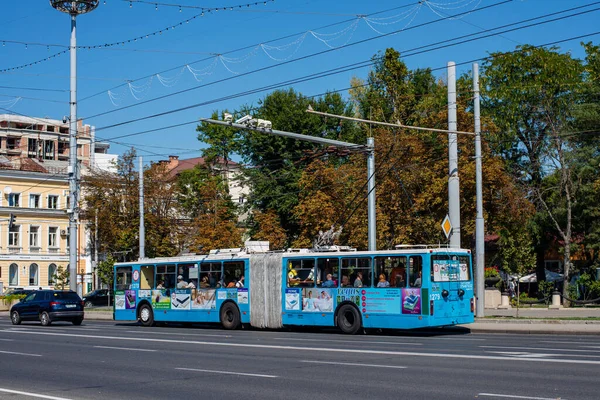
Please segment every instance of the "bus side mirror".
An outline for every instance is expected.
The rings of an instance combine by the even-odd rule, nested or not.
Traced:
[[[465,293],[463,289],[461,288],[462,289],[458,289],[458,295],[459,297],[463,297]]]
[[[442,294],[443,299],[444,298],[446,298],[450,295],[449,294],[448,290],[444,289],[441,294]]]

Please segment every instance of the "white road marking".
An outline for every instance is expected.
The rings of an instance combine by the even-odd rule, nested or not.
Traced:
[[[191,371],[198,372],[216,373],[219,374],[237,375],[246,376],[258,377],[271,378],[278,378],[278,376],[272,375],[257,374],[247,373],[235,372],[227,371],[207,370],[203,369],[183,368],[174,368],[177,370]]]
[[[315,361],[309,360],[301,360],[301,362],[306,363],[322,364],[326,364],[344,366],[352,366],[369,367],[384,368],[401,369],[405,369],[408,367],[404,366],[381,365],[375,364],[350,363],[340,362]]]
[[[43,355],[38,354],[22,353],[18,352],[4,351],[0,351],[0,353],[5,354],[21,355],[26,356],[40,357]]]
[[[548,398],[538,397],[525,396],[513,395],[503,394],[483,393],[479,393],[478,396],[496,397],[507,398],[520,399],[541,400],[567,400],[559,397]]]
[[[358,340],[354,341],[348,340],[343,340],[321,339],[313,339],[293,338],[289,338],[275,337],[274,340],[281,340],[304,341],[324,342],[345,343],[350,343],[355,344],[360,343],[360,344],[364,343],[369,344],[382,344],[405,345],[409,345],[422,346],[422,343],[406,342],[392,342],[372,341],[368,341]]]
[[[187,333],[165,332],[156,332],[140,330],[136,331],[132,330],[128,330],[127,333],[145,333],[159,335],[165,335],[172,336],[176,335],[185,336],[190,336],[211,337],[230,338],[233,336],[229,335],[225,335],[207,334],[193,334]]]
[[[71,399],[60,397],[45,395],[35,393],[20,391],[1,388],[0,387],[0,392],[22,395],[39,398],[54,400],[71,400]]]
[[[550,354],[537,353],[523,352],[509,352],[493,351],[489,351],[490,353],[503,354],[510,356],[521,357],[532,358],[536,358],[551,357],[556,355]]]
[[[473,355],[400,351],[368,350],[329,348],[275,345],[214,342],[206,341],[179,340],[150,338],[142,338],[94,335],[53,333],[48,331],[0,330],[0,332],[11,334],[26,334],[48,336],[58,336],[94,339],[148,342],[169,343],[189,345],[199,345],[218,346],[240,348],[256,348],[280,350],[290,350],[303,352],[312,351],[322,353],[328,352],[333,353],[370,354],[400,356],[427,357],[459,359],[478,360],[497,360],[513,362],[520,361],[552,363],[571,364],[579,364],[600,365],[600,361],[565,359],[535,359],[516,357]]]
[[[120,350],[136,351],[149,352],[155,352],[158,350],[151,349],[147,349],[129,348],[119,347],[101,346],[92,346],[95,348],[111,349]]]
[[[600,344],[600,343],[596,342],[576,341],[539,341],[539,343],[559,344],[563,344],[580,345],[596,345]]]
[[[572,352],[582,352],[589,353],[591,352],[600,353],[600,350],[593,350],[571,349],[549,348],[528,347],[526,346],[522,347],[516,346],[497,346],[486,345],[478,347],[482,348],[486,348],[505,349],[510,349],[535,350],[555,351]]]
[[[14,339],[4,339],[0,338],[0,341],[14,341]]]

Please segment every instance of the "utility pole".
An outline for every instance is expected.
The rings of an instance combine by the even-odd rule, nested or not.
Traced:
[[[476,175],[476,206],[477,210],[476,223],[476,276],[476,316],[480,318],[484,316],[485,299],[484,276],[485,254],[484,231],[483,203],[482,194],[482,163],[480,109],[479,76],[478,64],[474,62],[473,68],[474,115],[475,147]]]
[[[77,15],[87,13],[92,11],[99,5],[99,0],[74,0],[70,1],[58,0],[50,0],[50,4],[54,8],[71,16],[70,61],[70,103],[69,152],[69,164],[68,168],[70,209],[67,210],[69,217],[69,265],[70,289],[77,292],[78,237],[77,237],[79,217],[79,211],[78,207],[79,191],[77,149],[77,70],[76,47],[76,19]]]
[[[450,235],[450,247],[457,248],[461,248],[460,227],[460,191],[458,171],[458,157],[457,134],[455,133],[457,126],[456,80],[456,70],[454,62],[448,62],[448,131],[449,153],[448,197],[449,201],[449,216],[452,227]]]
[[[145,258],[145,236],[144,213],[144,189],[143,166],[143,161],[142,156],[139,156],[139,214],[140,212],[139,221],[139,258],[140,260]]]
[[[366,149],[368,153],[367,171],[368,181],[368,243],[369,251],[376,251],[376,242],[375,185],[374,138],[369,138],[366,146],[352,143],[300,134],[289,132],[275,130],[265,127],[260,127],[259,121],[251,118],[249,115],[237,121],[239,122],[243,121],[245,124],[214,120],[210,119],[200,119],[200,121],[214,124],[232,127],[245,130],[249,130],[286,137],[294,139],[342,147],[357,149]],[[315,113],[309,105],[308,113]]]

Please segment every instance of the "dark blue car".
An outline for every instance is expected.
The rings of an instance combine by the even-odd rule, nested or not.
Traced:
[[[17,325],[24,321],[35,321],[39,320],[43,326],[49,325],[54,321],[69,321],[76,325],[81,325],[84,318],[84,309],[83,302],[76,292],[67,290],[38,290],[28,295],[18,303],[12,306],[10,312],[11,320],[13,325]]]

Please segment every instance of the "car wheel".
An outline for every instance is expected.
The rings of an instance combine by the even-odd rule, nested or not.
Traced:
[[[239,328],[241,320],[239,311],[237,307],[234,303],[230,302],[223,305],[220,312],[220,321],[222,325],[225,329],[231,330]]]
[[[43,326],[47,326],[51,324],[51,322],[52,322],[48,313],[48,312],[45,311],[40,314],[40,319],[41,323]]]
[[[342,332],[348,334],[356,334],[362,326],[361,317],[358,311],[354,306],[347,304],[341,306],[338,312],[337,319],[337,325]]]
[[[21,319],[20,315],[18,311],[13,311],[11,314],[11,321],[13,325],[17,325],[21,324]]]
[[[83,320],[83,318],[81,317],[79,318],[77,318],[72,321],[73,325],[74,325],[78,326],[82,324]]]
[[[84,305],[85,308],[89,308],[93,306],[93,303],[90,301],[86,301]]]
[[[139,312],[139,319],[143,326],[151,327],[154,323],[153,313],[152,309],[149,304],[145,304],[140,307]]]

